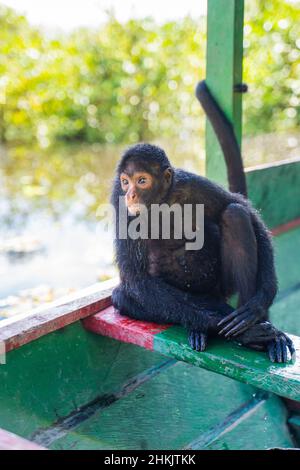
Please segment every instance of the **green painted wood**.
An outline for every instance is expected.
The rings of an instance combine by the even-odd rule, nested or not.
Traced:
[[[251,416],[238,422],[230,429],[210,444],[204,448],[207,450],[253,450],[253,445],[249,437],[253,432],[255,435],[255,450],[261,450],[270,449],[275,447],[290,448],[294,447],[288,428],[286,424],[287,418],[287,413],[285,407],[278,397],[272,395],[267,401],[263,402]]]
[[[51,449],[81,449],[88,445],[90,449],[178,449],[182,448],[201,433],[206,431],[215,425],[243,403],[252,398],[255,389],[206,371],[195,368],[183,363],[177,364],[145,384],[125,398],[100,412],[63,438],[58,440],[51,445]],[[255,432],[247,433],[250,443],[255,447]]]
[[[275,256],[276,267],[279,283],[280,290],[283,291],[294,286],[300,282],[300,227],[299,227],[274,238]]]
[[[93,334],[84,330],[79,322],[52,333],[9,353],[7,364],[0,367],[0,422],[2,427],[30,439],[40,428],[49,429],[57,419],[67,416],[97,397],[109,394],[124,385],[129,379],[166,359],[159,354]],[[253,388],[213,373],[183,363],[179,363],[162,372],[123,398],[96,413],[78,426],[69,430],[66,436],[53,441],[51,448],[80,449],[94,449],[175,448],[183,447],[202,433],[215,426],[234,410],[250,399],[255,392]],[[249,437],[251,444],[255,449],[255,434],[252,429]]]
[[[0,427],[28,438],[38,427],[47,427],[60,417],[68,414],[78,407],[94,399],[98,396],[109,392],[125,382],[129,378],[146,369],[165,360],[161,355],[133,346],[89,333],[78,322],[59,331],[52,333],[7,354],[7,365],[0,365]]]
[[[293,415],[289,418],[288,423],[292,431],[294,438],[296,441],[298,445],[299,448],[300,446],[300,415],[295,415],[297,414]]]
[[[234,85],[242,83],[243,30],[243,22],[244,0],[208,0],[207,33],[206,83],[225,114],[233,125],[238,142],[241,146],[242,100],[242,95],[239,93],[234,93]],[[227,177],[224,159],[221,149],[210,123],[207,122],[206,131],[206,176],[211,179],[227,186]]]
[[[278,328],[288,332],[295,335],[300,336],[300,289],[285,297],[284,297],[272,306],[270,312],[270,316],[271,320]]]
[[[272,228],[296,218],[300,216],[300,161],[294,161],[296,162],[276,164],[272,166],[261,167],[247,172],[246,174],[248,189],[248,195],[254,206],[261,211],[263,217],[267,225]]]
[[[272,321],[278,328],[300,337],[300,259],[300,228],[297,228],[274,238],[276,266],[278,277],[280,290],[270,311],[270,317]]]
[[[265,353],[260,353],[247,349],[232,342],[225,343],[224,340],[212,339],[204,352],[200,353],[193,350],[188,346],[186,331],[180,327],[172,327],[154,337],[154,349],[160,353],[218,373],[252,385],[260,389],[274,393],[281,396],[300,401],[300,337],[292,337],[297,353],[297,357],[296,362],[290,362],[286,364],[272,364]]]

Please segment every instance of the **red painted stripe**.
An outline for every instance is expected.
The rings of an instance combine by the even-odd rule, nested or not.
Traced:
[[[36,444],[10,432],[0,429],[0,450],[47,450],[47,449]]]
[[[153,340],[155,335],[169,328],[171,325],[161,325],[153,323],[135,320],[129,318],[121,315],[116,311],[112,305],[104,310],[92,316],[87,318],[82,321],[86,329],[95,333],[110,337],[117,340],[137,345],[147,349],[153,350]]]
[[[275,236],[279,235],[300,226],[300,218],[298,218],[284,224],[278,226],[271,230],[272,235]]]

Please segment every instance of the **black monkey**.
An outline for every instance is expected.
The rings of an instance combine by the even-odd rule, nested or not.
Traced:
[[[142,239],[120,238],[116,233],[116,258],[120,273],[121,284],[112,292],[112,304],[123,314],[133,318],[161,323],[181,324],[188,329],[189,343],[194,349],[204,351],[209,333],[217,333],[254,348],[268,350],[271,361],[286,362],[288,349],[293,355],[294,349],[291,340],[268,322],[268,310],[276,294],[277,285],[270,234],[256,212],[245,198],[239,194],[229,192],[206,178],[172,167],[164,151],[158,147],[148,144],[137,144],[125,152],[118,166],[112,197],[112,201],[119,220],[119,196],[125,196],[120,204],[126,204],[129,216],[128,224],[138,215],[142,203],[151,211],[151,203],[181,204],[204,204],[204,247],[197,251],[185,250],[186,239]],[[235,310],[225,302],[236,291],[239,296],[239,307]]]

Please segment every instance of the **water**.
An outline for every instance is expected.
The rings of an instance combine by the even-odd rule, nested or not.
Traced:
[[[114,276],[116,271],[113,261],[113,245],[112,234],[106,231],[101,221],[97,220],[96,212],[99,205],[108,202],[115,166],[124,146],[72,146],[68,145],[44,150],[35,148],[17,147],[0,149],[0,272],[1,276],[0,295],[0,316],[9,316],[25,308],[30,308],[41,302],[51,300],[65,293]],[[299,157],[300,133],[290,132],[285,134],[264,136],[244,140],[243,152],[246,166],[280,160]],[[199,141],[187,144],[174,141],[162,143],[174,165],[199,173],[204,173],[204,150]]]

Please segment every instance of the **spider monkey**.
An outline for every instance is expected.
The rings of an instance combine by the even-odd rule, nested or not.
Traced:
[[[287,362],[289,352],[292,357],[295,352],[291,339],[268,322],[268,311],[277,292],[277,285],[271,237],[261,218],[242,193],[246,194],[246,185],[238,147],[232,128],[226,119],[203,81],[195,93],[206,111],[218,136],[225,155],[231,192],[204,177],[173,167],[163,149],[147,143],[141,143],[126,149],[118,165],[111,200],[116,212],[116,259],[120,274],[120,284],[112,292],[112,303],[121,314],[135,319],[161,323],[181,324],[187,329],[189,345],[197,351],[204,351],[209,337],[217,334],[257,350],[266,350],[271,362]],[[204,204],[203,228],[204,232],[204,243],[200,250],[186,250],[187,239],[184,234],[180,237],[150,237],[124,238],[119,236],[120,210],[125,210],[127,215],[127,228],[141,213],[142,209],[146,207],[149,220],[156,204],[179,205],[190,204],[193,208],[198,204]],[[235,292],[238,296],[238,305],[235,309],[229,305],[228,300]],[[233,168],[230,164],[229,152],[233,153]]]

